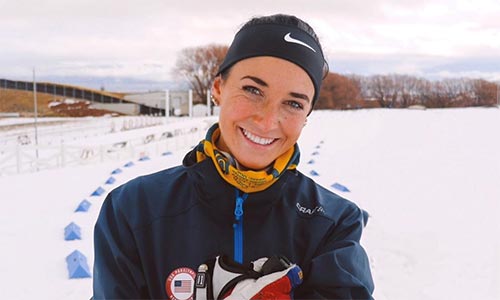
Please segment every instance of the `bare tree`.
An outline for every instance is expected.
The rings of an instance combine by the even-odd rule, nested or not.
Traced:
[[[193,90],[194,98],[194,103],[205,103],[207,95],[207,91],[210,87],[212,83],[219,66],[222,62],[227,52],[228,47],[223,45],[210,44],[205,46],[195,47],[183,49],[178,56],[175,67],[173,70],[174,76],[187,81]]]
[[[355,108],[359,105],[361,98],[360,90],[357,82],[348,77],[334,73],[329,73],[323,81],[318,101],[315,107],[317,109],[346,109]]]
[[[486,106],[494,106],[496,103],[497,92],[497,88],[496,84],[488,81],[479,79],[480,80],[474,80],[472,83],[473,88],[475,97],[475,105]]]
[[[396,103],[398,98],[398,88],[395,81],[393,76],[385,75],[375,75],[370,78],[369,83],[369,88],[371,92],[371,96],[376,99],[379,103],[380,107],[396,107]]]
[[[405,75],[399,75],[400,89],[400,107],[408,107],[412,105],[419,104],[419,97],[420,91],[422,84],[422,79],[413,76]]]

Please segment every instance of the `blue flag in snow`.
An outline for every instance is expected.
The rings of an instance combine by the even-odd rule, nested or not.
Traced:
[[[65,232],[64,237],[65,235],[65,240],[69,241],[70,240],[76,240],[76,239],[80,240],[81,238],[81,231],[80,227],[73,222],[72,222],[64,228]]]
[[[338,183],[334,183],[331,187],[343,192],[350,192],[350,190],[346,187]]]
[[[67,266],[69,274],[69,278],[71,279],[76,278],[90,278],[91,276],[89,268],[86,257],[80,252],[76,250],[66,257]]]
[[[85,199],[79,204],[80,205],[76,208],[75,212],[87,212],[89,208],[91,205],[91,203]]]
[[[319,176],[319,173],[314,170],[311,170],[310,173],[310,175],[315,176]]]
[[[100,196],[106,192],[102,187],[98,187],[91,195],[92,196]]]
[[[370,214],[366,211],[362,209],[363,219],[364,226],[366,226],[368,222],[368,220],[370,216]]]

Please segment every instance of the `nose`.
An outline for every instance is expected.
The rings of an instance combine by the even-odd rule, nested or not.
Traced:
[[[281,121],[279,106],[275,105],[272,103],[266,103],[257,109],[254,119],[255,122],[259,127],[262,131],[267,132],[272,130],[278,127]]]

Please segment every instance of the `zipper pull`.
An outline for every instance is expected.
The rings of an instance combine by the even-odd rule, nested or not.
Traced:
[[[237,195],[236,202],[236,206],[234,212],[234,216],[235,214],[236,221],[239,221],[241,218],[243,214],[243,204],[244,200],[242,197],[238,196]]]
[[[236,221],[240,221],[243,215],[243,203],[246,199],[248,197],[248,193],[244,193],[241,197],[238,189],[236,189],[236,203],[234,213]]]

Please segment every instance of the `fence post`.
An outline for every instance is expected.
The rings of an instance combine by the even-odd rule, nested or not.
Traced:
[[[131,146],[129,147],[130,151],[130,159],[134,159],[134,151],[132,143],[131,139],[130,141],[128,141],[127,145]]]

